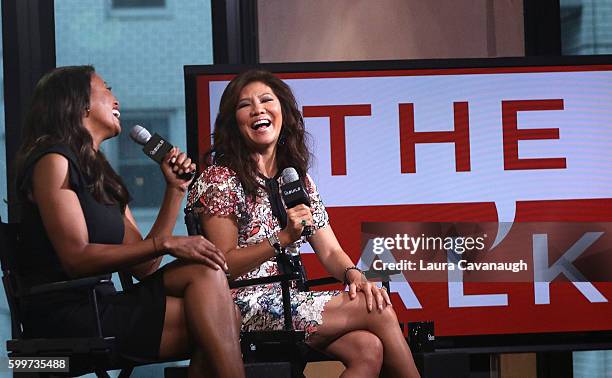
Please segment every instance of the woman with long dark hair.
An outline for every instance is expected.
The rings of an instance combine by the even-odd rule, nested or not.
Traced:
[[[173,227],[190,180],[179,179],[179,173],[194,171],[195,167],[185,155],[175,148],[169,152],[160,166],[167,185],[158,216],[149,234],[143,241],[128,204],[130,197],[121,179],[114,171],[99,148],[102,142],[121,132],[119,103],[107,85],[91,66],[58,67],[42,78],[36,86],[24,129],[23,142],[17,158],[18,181],[23,228],[29,231],[17,264],[27,284],[34,285],[78,277],[109,274],[118,270],[127,270],[140,280],[132,289],[118,293],[112,283],[97,289],[104,336],[116,336],[122,357],[142,361],[192,356],[188,376],[204,376],[206,370],[215,376],[244,377],[238,340],[239,336],[237,322],[228,322],[227,318],[236,315],[224,272],[226,265],[225,257],[212,243],[200,236],[192,237],[172,236]],[[70,292],[43,296],[23,303],[24,331],[29,337],[66,337],[89,336],[94,325],[86,293]],[[159,269],[164,254],[172,254],[177,260]]]
[[[329,273],[349,286],[348,293],[338,291],[292,292],[292,319],[295,327],[306,331],[307,343],[339,359],[347,366],[343,376],[377,377],[381,370],[393,377],[415,377],[419,375],[386,291],[370,283],[341,248],[330,226],[328,216],[312,178],[307,174],[310,155],[307,146],[303,119],[290,88],[282,81],[267,71],[252,70],[240,74],[231,81],[223,93],[215,125],[213,146],[205,157],[209,165],[195,182],[188,196],[188,207],[199,213],[202,227],[206,237],[225,253],[231,276],[237,280],[278,274],[278,267],[274,259],[279,247],[298,248],[306,240],[310,243],[320,261]],[[242,316],[243,330],[281,329],[283,325],[282,304],[279,284],[236,289],[233,294]],[[304,182],[312,206],[300,205],[285,210],[279,193],[280,173],[287,167],[293,167]],[[312,227],[316,232],[307,240],[301,236],[304,227]]]

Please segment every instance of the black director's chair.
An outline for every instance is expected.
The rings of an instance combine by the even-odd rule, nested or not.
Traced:
[[[129,377],[134,367],[163,361],[138,361],[126,360],[119,355],[116,341],[114,337],[104,337],[97,302],[96,287],[109,283],[108,277],[89,277],[67,281],[57,282],[28,287],[22,282],[15,257],[19,250],[20,242],[19,224],[5,223],[0,221],[1,225],[0,234],[0,261],[3,275],[2,279],[10,312],[12,339],[6,341],[8,357],[69,357],[69,371],[62,373],[14,373],[24,377],[77,376],[89,373],[95,373],[97,377],[109,378],[107,371],[121,369],[119,378],[125,378]],[[83,291],[88,292],[93,316],[95,318],[90,337],[68,338],[25,338],[24,333],[24,327],[20,311],[20,302],[29,297],[63,291]],[[125,275],[121,276],[122,285],[131,284],[131,280]]]

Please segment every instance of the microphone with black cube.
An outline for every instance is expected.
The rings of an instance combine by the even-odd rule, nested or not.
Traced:
[[[143,146],[143,152],[149,157],[160,165],[163,163],[163,159],[174,146],[158,134],[154,133],[153,135],[145,128],[139,125],[135,125],[130,132],[130,136],[133,141]],[[189,180],[193,178],[196,172],[185,172],[181,174],[177,174],[178,177],[184,180]]]
[[[297,172],[294,168],[290,167],[284,169],[281,176],[283,184],[281,186],[281,191],[284,203],[288,209],[302,204],[310,207],[311,205],[309,197],[304,185]],[[312,236],[313,232],[312,226],[305,226],[301,236],[308,237]]]

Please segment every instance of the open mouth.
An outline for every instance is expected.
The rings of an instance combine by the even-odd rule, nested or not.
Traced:
[[[258,130],[261,128],[266,128],[270,126],[271,125],[271,121],[267,119],[262,119],[255,121],[251,126],[251,128],[254,130]]]
[[[114,110],[113,108],[112,113],[118,120],[120,118],[120,114],[119,110],[115,109]]]

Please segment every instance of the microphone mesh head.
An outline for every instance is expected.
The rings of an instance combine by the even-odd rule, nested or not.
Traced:
[[[150,132],[140,125],[134,125],[129,134],[132,140],[141,145],[145,145],[149,140],[151,136]]]
[[[289,167],[284,169],[281,175],[283,183],[287,183],[294,182],[299,180],[299,176],[296,170],[292,167]]]

